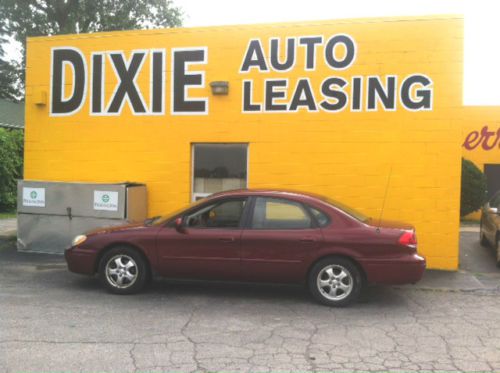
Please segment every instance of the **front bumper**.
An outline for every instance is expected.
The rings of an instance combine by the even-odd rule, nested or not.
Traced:
[[[361,263],[366,273],[368,282],[373,283],[392,285],[413,284],[419,281],[422,277],[426,268],[426,262],[425,258],[415,253],[407,256],[392,259],[372,260],[364,261]]]
[[[94,274],[96,270],[96,264],[97,254],[94,250],[84,249],[77,246],[75,247],[71,247],[65,250],[64,256],[68,266],[69,271],[81,274],[85,274],[90,275]]]

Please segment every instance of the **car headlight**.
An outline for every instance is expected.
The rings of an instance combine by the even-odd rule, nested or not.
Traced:
[[[84,242],[87,238],[87,236],[85,235],[79,235],[75,237],[72,242],[72,246],[76,246]]]

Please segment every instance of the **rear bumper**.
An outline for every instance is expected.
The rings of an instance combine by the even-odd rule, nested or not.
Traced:
[[[82,249],[78,247],[71,247],[65,250],[65,259],[67,263],[69,271],[81,274],[91,275],[95,273],[95,263],[97,255],[96,251],[89,251],[89,249]]]
[[[417,254],[413,254],[406,256],[392,259],[374,260],[369,260],[361,262],[362,265],[366,273],[368,282],[373,283],[392,285],[410,284],[418,282],[423,276],[426,266],[426,262],[425,258]]]

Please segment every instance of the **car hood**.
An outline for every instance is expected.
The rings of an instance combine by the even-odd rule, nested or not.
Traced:
[[[408,223],[399,221],[385,220],[381,220],[371,218],[368,224],[377,228],[399,229],[400,230],[415,230],[414,226]]]
[[[146,228],[144,224],[145,223],[130,223],[128,224],[114,226],[102,227],[91,230],[86,232],[86,236],[93,235],[97,235],[107,233],[119,232],[123,231],[127,231]]]

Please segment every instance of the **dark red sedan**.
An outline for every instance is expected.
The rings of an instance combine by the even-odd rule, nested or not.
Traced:
[[[314,297],[324,304],[336,306],[346,305],[356,299],[365,283],[394,284],[415,283],[421,279],[426,266],[425,259],[417,254],[415,229],[407,224],[372,220],[348,207],[322,197],[293,192],[257,190],[238,190],[215,194],[169,216],[150,219],[143,223],[97,230],[75,238],[72,247],[66,250],[65,256],[70,271],[90,275],[98,273],[105,286],[114,293],[128,294],[140,291],[155,274],[173,278],[186,278],[291,283],[305,283]]]

